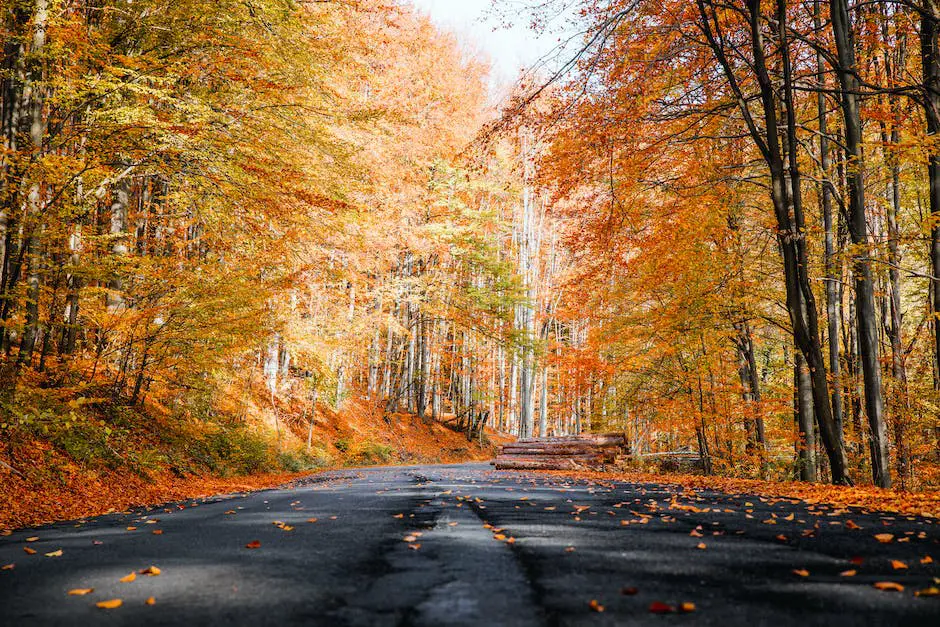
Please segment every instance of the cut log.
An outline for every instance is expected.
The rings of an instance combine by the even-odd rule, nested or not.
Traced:
[[[514,460],[497,461],[495,465],[497,470],[574,470],[586,467],[572,460],[567,460],[563,458],[559,458],[548,461]]]
[[[542,444],[538,445],[506,445],[501,448],[501,454],[537,454],[556,455],[579,454],[597,452],[614,453],[624,449],[620,446],[612,445],[567,444],[549,445]]]
[[[606,434],[587,434],[579,436],[562,436],[547,438],[529,438],[510,443],[502,447],[494,463],[497,469],[518,470],[545,470],[590,469],[611,462],[618,456],[627,452],[627,441],[624,434],[616,433]]]

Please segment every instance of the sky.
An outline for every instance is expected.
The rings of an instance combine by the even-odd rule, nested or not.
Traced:
[[[492,8],[492,0],[411,0],[419,9],[429,14],[436,24],[459,35],[464,40],[478,47],[489,56],[493,67],[492,83],[494,87],[510,83],[516,79],[520,68],[528,68],[554,49],[557,43],[558,35],[539,36],[528,28],[529,22],[525,15],[518,15],[512,27],[506,27],[503,20]]]

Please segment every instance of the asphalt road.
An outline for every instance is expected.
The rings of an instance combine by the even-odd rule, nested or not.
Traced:
[[[0,564],[16,564],[0,573],[0,625],[422,625],[749,625],[940,625],[940,597],[915,597],[940,577],[940,526],[932,519],[863,512],[738,494],[677,491],[676,486],[591,482],[530,474],[491,471],[488,464],[367,469],[320,474],[290,488],[218,497],[16,532],[0,539]],[[695,604],[694,612],[651,613],[656,603],[679,611],[682,603]],[[904,585],[904,591],[877,590],[877,581]],[[101,610],[96,602],[121,598],[121,607]],[[151,565],[161,570],[157,576],[138,574]],[[92,588],[88,595],[68,595],[68,590]],[[874,535],[892,533],[889,543]],[[134,581],[120,581],[133,571]]]

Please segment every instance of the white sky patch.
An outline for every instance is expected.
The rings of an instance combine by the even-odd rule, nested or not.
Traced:
[[[492,67],[491,88],[494,94],[503,91],[519,77],[520,69],[528,69],[554,50],[559,42],[560,34],[551,32],[541,35],[530,29],[529,17],[524,10],[511,16],[513,24],[506,26],[505,5],[496,1],[497,8],[504,11],[493,10],[494,0],[410,0],[418,9],[430,15],[433,21],[441,27],[457,34],[462,40],[479,49],[489,56]]]

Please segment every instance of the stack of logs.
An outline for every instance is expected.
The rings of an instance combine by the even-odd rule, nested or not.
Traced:
[[[594,469],[615,461],[618,456],[628,454],[629,449],[625,435],[621,433],[609,433],[607,434],[584,434],[576,436],[568,436],[522,439],[503,446],[494,463],[497,469],[524,470],[549,470]]]

